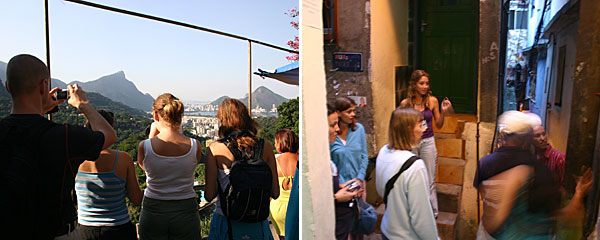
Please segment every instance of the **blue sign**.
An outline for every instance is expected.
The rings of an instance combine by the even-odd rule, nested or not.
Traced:
[[[355,72],[363,72],[362,61],[362,53],[340,52],[333,52],[333,67],[336,71]]]

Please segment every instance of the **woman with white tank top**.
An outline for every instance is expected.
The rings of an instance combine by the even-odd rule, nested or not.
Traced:
[[[195,192],[193,187],[195,167],[201,158],[201,146],[196,140],[186,137],[179,131],[183,115],[184,109],[182,102],[172,94],[166,93],[158,97],[153,105],[153,117],[155,121],[152,125],[150,134],[148,139],[140,143],[138,153],[138,161],[141,167],[145,170],[147,178],[147,187],[144,193],[139,229],[140,239],[200,239],[199,218]]]

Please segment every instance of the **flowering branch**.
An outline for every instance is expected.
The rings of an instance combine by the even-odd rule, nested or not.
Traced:
[[[288,16],[293,19],[290,23],[291,26],[297,30],[299,29],[299,22],[297,18],[299,15],[299,11],[295,8],[294,8],[283,14],[289,15]],[[299,42],[299,37],[295,36],[293,40],[288,41],[287,44],[291,49],[298,50],[300,45]],[[295,54],[290,56],[286,56],[286,59],[292,62],[294,62],[299,60],[299,54]]]

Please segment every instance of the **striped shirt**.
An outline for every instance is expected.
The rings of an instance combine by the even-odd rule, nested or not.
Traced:
[[[112,172],[93,173],[78,171],[75,180],[75,190],[77,195],[78,207],[78,223],[85,226],[116,226],[124,224],[130,221],[128,210],[125,199],[126,193],[126,180],[116,175],[115,170],[119,152],[117,155]]]
[[[552,148],[548,143],[548,145],[541,160],[545,163],[552,172],[557,183],[558,183],[561,187],[564,179],[565,159],[565,154],[556,149]]]

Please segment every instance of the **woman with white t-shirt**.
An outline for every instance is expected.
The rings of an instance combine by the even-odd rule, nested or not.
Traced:
[[[393,176],[397,174],[405,162],[415,155],[410,151],[418,144],[424,131],[427,127],[423,120],[423,115],[417,110],[410,108],[398,108],[392,112],[390,122],[388,143],[379,152],[376,162],[376,190],[380,196],[385,196],[386,186],[389,180],[391,188],[387,196],[386,209],[381,224],[381,231],[384,239],[438,239],[436,224],[432,209],[429,203],[429,180],[427,168],[422,160],[418,159],[394,180]]]

